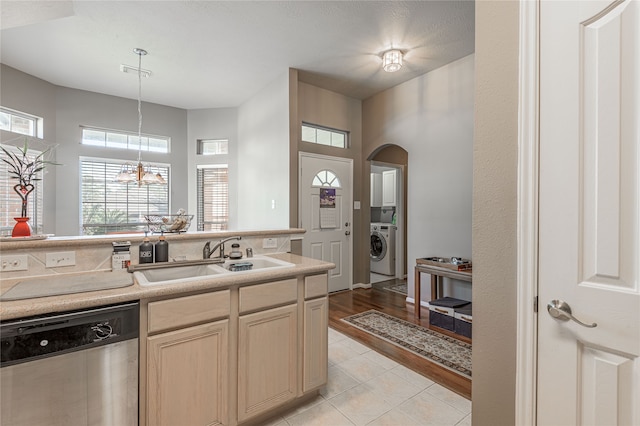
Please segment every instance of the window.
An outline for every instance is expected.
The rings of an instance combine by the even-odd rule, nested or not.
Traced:
[[[115,160],[81,158],[80,163],[82,221],[81,226],[83,235],[92,235],[127,232],[138,232],[147,230],[145,215],[169,215],[169,189],[170,167],[166,165],[153,167],[167,179],[167,185],[146,185],[140,186],[136,183],[123,184],[114,181],[114,177],[119,173],[124,162]]]
[[[327,128],[310,124],[304,123],[302,125],[301,137],[302,141],[323,145],[342,148],[347,148],[348,132]]]
[[[93,128],[84,127],[82,130],[82,144],[86,145],[119,149],[125,149],[137,151],[140,150],[149,152],[168,153],[170,146],[170,138],[159,136],[141,135],[141,143],[138,143],[138,134],[115,131]]]
[[[197,209],[198,231],[211,231],[224,230],[228,229],[229,213],[228,192],[228,169],[227,165],[217,165],[215,166],[198,166],[197,173],[197,186],[198,198]]]
[[[217,140],[211,139],[203,139],[197,141],[197,155],[221,155],[228,154],[228,140],[224,139]]]
[[[39,118],[34,116],[5,108],[0,106],[0,129],[20,134],[31,136],[38,136],[38,122]]]
[[[341,188],[341,185],[339,179],[332,171],[328,170],[322,170],[317,173],[312,182],[312,186],[317,187],[322,187]]]
[[[16,193],[13,188],[18,183],[18,179],[13,179],[8,173],[8,166],[4,161],[0,161],[0,204],[2,207],[0,210],[0,230],[2,235],[10,235],[16,221],[12,218],[21,216],[21,197]],[[43,234],[43,180],[31,181],[35,188],[28,198],[27,213],[30,218],[29,223],[31,226],[34,234]],[[2,145],[5,149],[20,155],[20,150],[16,147],[8,145]],[[42,152],[33,150],[26,151],[30,157],[35,157]],[[6,158],[5,154],[0,149],[0,158]],[[38,175],[38,179],[43,179],[43,174],[41,171]]]

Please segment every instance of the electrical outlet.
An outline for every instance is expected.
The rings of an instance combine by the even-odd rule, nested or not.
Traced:
[[[0,257],[0,262],[2,272],[17,271],[24,271],[28,270],[28,255],[8,255]]]
[[[277,238],[264,238],[262,248],[268,249],[269,248],[276,248],[278,247],[277,242]]]
[[[76,264],[75,255],[75,251],[69,251],[65,252],[46,253],[46,268],[52,268],[66,266],[73,266]]]

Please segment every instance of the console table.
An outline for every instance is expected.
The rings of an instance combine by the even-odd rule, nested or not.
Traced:
[[[445,277],[468,282],[472,282],[472,271],[458,271],[442,267],[418,263],[418,260],[415,267],[414,301],[415,307],[415,317],[419,319],[421,316],[421,280],[420,273],[427,273],[431,275],[431,300],[434,300],[438,298],[438,284],[442,284],[442,278]]]

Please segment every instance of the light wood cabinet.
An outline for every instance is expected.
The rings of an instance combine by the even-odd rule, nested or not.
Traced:
[[[328,335],[327,273],[284,279],[171,298],[141,302],[140,359],[140,426],[185,425],[235,425],[260,421],[282,406],[317,391],[327,381]]]
[[[297,305],[293,304],[239,317],[238,362],[238,418],[240,422],[265,412],[295,398],[296,394],[297,370]]]
[[[308,392],[321,386],[327,383],[328,353],[328,297],[320,298],[304,302],[304,324],[303,365],[303,392]]]
[[[205,324],[147,337],[147,425],[219,425],[228,424],[228,389],[227,385],[228,363],[228,339],[229,319]]]

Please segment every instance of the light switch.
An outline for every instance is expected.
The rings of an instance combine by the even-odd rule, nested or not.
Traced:
[[[51,268],[67,266],[73,266],[76,264],[75,257],[75,251],[69,251],[65,252],[60,252],[46,253],[46,267]]]

